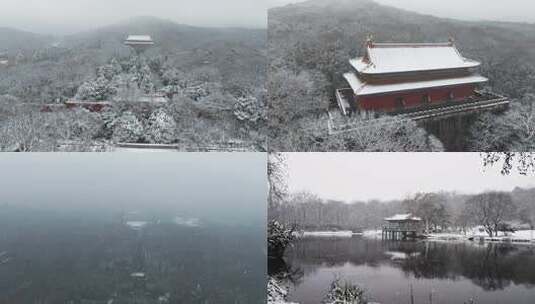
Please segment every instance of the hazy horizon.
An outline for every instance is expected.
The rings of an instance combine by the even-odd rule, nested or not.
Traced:
[[[233,224],[263,225],[266,215],[267,185],[265,164],[267,156],[255,153],[125,153],[111,154],[89,153],[72,154],[54,153],[49,154],[33,153],[31,154],[5,154],[0,156],[0,183],[2,187],[0,194],[0,205],[23,206],[47,210],[74,211],[84,210],[111,211],[163,210],[185,218],[192,217]]]
[[[76,1],[60,0],[53,0],[45,1],[31,0],[27,1],[3,0],[0,6],[0,26],[42,34],[63,35],[76,33],[103,27],[136,17],[143,16],[149,16],[169,20],[181,24],[203,27],[228,27],[267,28],[267,0],[256,1],[246,0],[229,0],[224,2],[215,0],[155,0],[148,2],[135,2],[124,0],[105,1],[101,0],[80,0]]]
[[[438,191],[457,192],[463,194],[475,194],[490,190],[509,191],[517,187],[535,187],[535,178],[531,176],[522,176],[515,172],[510,176],[501,175],[499,166],[484,169],[479,153],[311,153],[307,154],[287,153],[289,191],[294,193],[306,191],[316,194],[325,199],[341,200],[346,202],[379,200],[383,201],[396,200],[401,200],[412,194],[419,192],[434,192]]]
[[[526,0],[496,1],[474,0],[469,1],[457,0],[444,1],[436,0],[373,0],[377,3],[423,14],[432,15],[436,17],[449,18],[470,21],[495,21],[512,22],[535,23],[535,2]],[[295,3],[307,2],[308,0],[269,0],[269,8]]]

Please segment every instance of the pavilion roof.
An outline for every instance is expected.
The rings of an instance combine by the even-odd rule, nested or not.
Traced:
[[[150,35],[129,35],[126,40],[125,43],[126,44],[147,44],[151,45],[155,43],[154,42],[151,37]]]
[[[354,92],[357,96],[378,94],[399,92],[402,91],[415,90],[429,88],[444,87],[468,84],[475,84],[487,82],[488,79],[479,75],[473,75],[425,80],[416,80],[404,82],[378,84],[372,83],[367,83],[362,80],[354,73],[347,73],[343,75],[346,80]]]
[[[419,221],[423,220],[419,217],[415,217],[410,213],[408,214],[398,214],[388,218],[385,218],[385,221]]]
[[[383,74],[412,72],[444,70],[451,69],[473,68],[477,67],[481,64],[476,61],[464,58],[452,42],[444,43],[380,43],[368,42],[366,46],[366,51],[363,57],[351,59],[350,63],[359,73],[372,75]]]

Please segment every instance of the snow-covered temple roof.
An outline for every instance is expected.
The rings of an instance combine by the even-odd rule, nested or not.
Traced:
[[[409,221],[407,220],[414,221],[421,221],[421,219],[420,217],[416,217],[409,213],[410,214],[398,214],[388,218],[385,218],[386,221]]]
[[[154,42],[151,37],[152,36],[146,35],[129,35],[125,41],[125,44],[130,45],[152,45],[155,43]]]
[[[478,67],[480,63],[476,61],[464,58],[452,42],[444,43],[382,43],[368,42],[366,45],[366,52],[364,56],[350,60],[350,63],[359,73],[372,75],[377,74],[402,73],[406,72],[429,71]]]
[[[358,96],[397,92],[411,90],[415,90],[429,88],[443,87],[468,84],[475,84],[487,82],[488,79],[479,75],[474,75],[426,80],[418,80],[403,82],[382,84],[366,83],[361,80],[353,73],[347,73],[343,75],[356,95]]]

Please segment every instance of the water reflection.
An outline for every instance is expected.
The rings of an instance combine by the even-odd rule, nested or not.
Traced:
[[[286,260],[290,268],[303,270],[303,277],[295,286],[292,299],[306,303],[318,303],[317,297],[321,294],[316,290],[305,290],[310,288],[319,289],[326,288],[335,275],[341,275],[359,283],[374,291],[372,295],[386,303],[398,303],[389,301],[405,294],[408,290],[408,281],[415,285],[416,291],[422,294],[421,298],[423,304],[424,295],[438,290],[444,302],[434,301],[432,303],[462,303],[472,297],[478,298],[480,303],[486,303],[487,299],[493,303],[498,299],[508,300],[512,303],[532,303],[535,298],[535,248],[528,246],[516,246],[504,244],[493,244],[479,245],[471,243],[419,242],[400,242],[355,238],[329,239],[312,238],[299,240],[286,254]],[[316,293],[316,300],[310,296],[300,296],[309,293]],[[450,302],[445,298],[458,299]],[[448,291],[449,287],[457,290]]]

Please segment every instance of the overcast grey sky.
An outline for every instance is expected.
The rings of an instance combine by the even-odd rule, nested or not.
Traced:
[[[535,23],[535,1],[531,0],[510,0],[506,1],[490,0],[450,0],[446,1],[442,0],[375,0],[376,2],[422,13],[443,17],[471,20],[491,20]],[[268,0],[271,7],[290,3],[303,2],[302,0]]]
[[[444,191],[455,191],[468,194],[481,192],[487,190],[511,190],[517,187],[535,187],[535,177],[516,174],[509,176],[502,176],[499,172],[499,167],[483,169],[479,153],[311,153],[307,154],[299,153],[288,153],[289,181],[289,187],[291,192],[308,191],[317,194],[326,199],[337,199],[346,201],[379,199],[383,200],[402,199],[409,195],[417,192]]]
[[[267,0],[157,0],[143,1],[121,0],[0,0],[0,26],[8,26],[35,32],[56,33],[65,32],[70,33],[115,23],[124,19],[137,16],[152,16],[170,19],[179,23],[202,26],[231,26],[263,28],[267,26]]]
[[[154,209],[171,210],[179,215],[192,217],[207,218],[235,223],[256,223],[261,225],[265,222],[267,205],[266,155],[258,153],[147,153],[139,154],[133,153],[101,154],[97,153],[73,154],[49,153],[51,154],[0,154],[0,206],[6,203],[13,205],[28,205],[54,209],[63,208],[110,208],[114,210]]]

